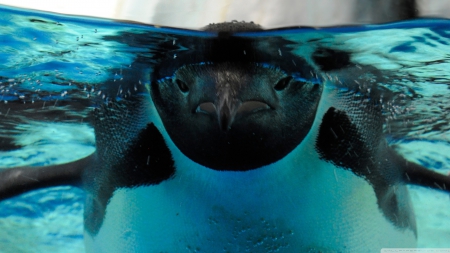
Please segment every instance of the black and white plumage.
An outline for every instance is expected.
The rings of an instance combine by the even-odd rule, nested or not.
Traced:
[[[207,30],[219,31],[217,36],[196,44],[195,50],[159,58],[150,75],[151,83],[148,93],[102,105],[93,114],[97,152],[85,159],[69,164],[37,168],[17,168],[0,172],[0,194],[4,198],[37,188],[61,184],[76,184],[84,188],[88,194],[85,210],[85,233],[88,252],[241,252],[246,250],[252,252],[372,252],[384,247],[414,247],[416,239],[415,219],[405,184],[411,183],[448,189],[450,179],[407,161],[389,148],[382,133],[383,119],[381,107],[374,99],[350,89],[339,89],[332,80],[316,78],[317,73],[351,68],[350,58],[343,52],[317,49],[310,61],[290,53],[289,42],[279,39],[252,39],[234,36],[234,32],[259,30],[258,26],[225,24],[210,26]],[[339,77],[343,80],[350,75],[345,72]]]

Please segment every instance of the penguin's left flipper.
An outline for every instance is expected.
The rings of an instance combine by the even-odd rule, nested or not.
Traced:
[[[0,201],[9,198],[16,196],[29,191],[47,187],[64,185],[81,186],[81,179],[84,169],[94,162],[95,154],[91,154],[91,155],[73,162],[63,164],[38,167],[19,167],[2,170],[0,172]]]
[[[404,160],[402,178],[405,183],[411,184],[438,189],[443,191],[450,192],[450,175],[445,175],[426,168],[418,164],[411,162],[409,162],[402,158],[399,158]],[[394,155],[399,156],[398,153]]]

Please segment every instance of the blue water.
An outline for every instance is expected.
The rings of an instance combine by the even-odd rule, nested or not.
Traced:
[[[101,101],[126,98],[149,84],[148,75],[149,70],[141,69],[144,73],[139,81],[131,84],[126,83],[127,76],[135,74],[136,65],[144,63],[151,69],[156,54],[172,54],[176,59],[176,52],[156,47],[161,43],[176,45],[177,41],[190,37],[200,39],[216,35],[212,33],[167,28],[82,17],[74,17],[0,7],[0,168],[28,165],[37,166],[74,161],[95,151],[95,137],[87,115]],[[241,33],[243,37],[271,38],[276,37],[292,41],[293,52],[309,60],[315,48],[322,47],[350,53],[352,62],[379,71],[383,77],[381,81],[368,74],[351,77],[361,92],[370,93],[369,83],[383,87],[394,94],[385,108],[385,133],[389,143],[408,159],[443,173],[450,173],[450,20],[440,19],[420,19],[411,21],[381,25],[316,29],[306,28],[292,28],[256,33]],[[83,252],[83,213],[84,194],[82,190],[70,187],[57,187],[31,192],[0,203],[0,252]],[[419,247],[450,247],[450,199],[448,194],[411,185],[411,195],[417,218],[419,239]],[[334,79],[333,73],[324,72],[316,78]]]

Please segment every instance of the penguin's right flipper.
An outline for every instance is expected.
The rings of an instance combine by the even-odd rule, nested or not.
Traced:
[[[394,151],[389,154],[394,160],[401,169],[402,167],[402,172],[401,176],[403,181],[408,184],[412,184],[427,187],[444,191],[450,192],[450,175],[447,175],[431,170],[416,163],[408,161]]]
[[[406,183],[418,185],[428,187],[445,191],[450,193],[450,175],[446,175],[436,172],[414,163],[409,163],[406,167],[404,173],[403,178]]]
[[[84,169],[94,162],[95,158],[95,153],[73,162],[57,165],[37,167],[19,167],[2,170],[0,172],[0,201],[32,190],[48,187],[63,185],[81,186],[81,179]]]

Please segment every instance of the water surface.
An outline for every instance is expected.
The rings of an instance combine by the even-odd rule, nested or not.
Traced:
[[[0,169],[28,165],[38,166],[69,162],[83,157],[95,151],[95,139],[89,115],[96,106],[114,99],[123,99],[145,91],[149,83],[149,73],[161,57],[177,58],[181,52],[196,50],[194,43],[216,36],[216,33],[193,31],[82,17],[76,17],[0,7]],[[321,71],[306,77],[321,80],[334,80],[337,89],[350,89],[370,97],[374,85],[385,90],[382,96],[375,96],[383,102],[385,119],[384,130],[390,145],[409,160],[442,173],[450,173],[450,19],[419,19],[392,24],[314,29],[297,27],[259,32],[240,33],[235,36],[253,38],[262,47],[267,39],[288,41],[291,52],[312,62],[314,54],[320,47],[324,56],[329,52],[345,52],[348,58],[337,57],[335,61],[347,61],[364,71],[353,74],[350,69],[346,80],[340,79],[331,71]],[[31,192],[0,203],[0,252],[83,252],[83,190],[71,187],[57,187]],[[419,247],[450,247],[450,197],[444,193],[411,185],[411,195],[418,222]],[[278,48],[270,49],[282,58],[284,53]]]

